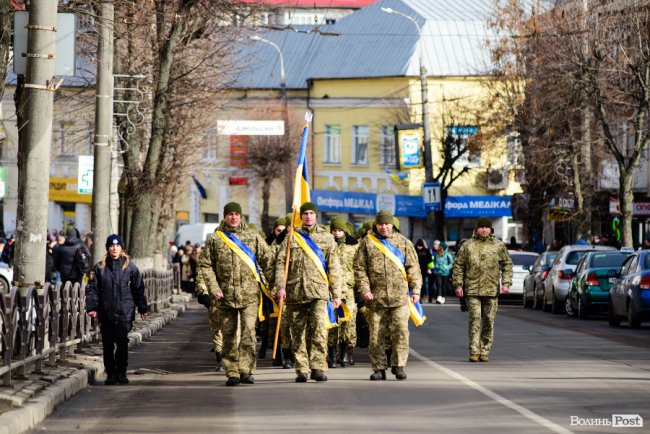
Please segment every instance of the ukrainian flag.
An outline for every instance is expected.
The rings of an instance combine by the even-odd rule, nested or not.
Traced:
[[[303,129],[301,146],[296,173],[294,185],[294,195],[292,208],[294,212],[294,226],[300,226],[302,223],[299,212],[299,209],[302,204],[310,201],[310,189],[308,179],[306,160],[306,149],[308,137],[309,123],[312,119],[312,113],[307,112],[305,116],[305,125]]]

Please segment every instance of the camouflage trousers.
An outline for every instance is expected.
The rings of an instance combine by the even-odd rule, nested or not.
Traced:
[[[350,320],[340,323],[338,327],[330,329],[328,335],[328,346],[333,347],[339,344],[344,343],[354,348],[357,342],[356,326],[357,306],[353,298],[350,300],[343,300],[350,312],[351,317]]]
[[[305,374],[309,373],[311,369],[319,369],[324,371],[328,368],[326,360],[327,348],[326,310],[327,301],[323,300],[314,300],[304,304],[295,304],[287,305],[286,316],[290,323],[291,347],[295,357],[295,364],[296,372]]]
[[[282,321],[280,327],[280,334],[278,344],[278,348],[287,349],[291,348],[291,343],[290,322],[287,313],[286,305],[283,305],[283,310]],[[272,348],[272,346],[275,338],[275,334],[277,326],[278,317],[268,318],[269,328],[268,332],[269,334],[269,341]]]
[[[239,378],[240,374],[244,374],[251,375],[255,373],[256,363],[256,334],[255,327],[258,314],[258,308],[257,304],[253,304],[241,309],[225,308],[220,308],[221,323],[223,336],[223,349],[222,354],[226,375],[229,377],[235,377]]]
[[[211,330],[213,347],[214,351],[219,353],[222,352],[223,346],[223,342],[221,329],[220,316],[219,310],[214,302],[209,309],[208,317]]]
[[[409,315],[408,303],[402,306],[390,308],[371,307],[367,309],[367,317],[368,321],[370,338],[369,343],[369,355],[373,371],[386,369],[385,341],[389,340],[392,347],[391,366],[405,367],[408,358],[409,344],[409,331],[408,327]]]
[[[498,297],[473,296],[468,296],[467,300],[469,316],[469,354],[488,355],[492,346],[494,333],[494,323],[498,305]]]

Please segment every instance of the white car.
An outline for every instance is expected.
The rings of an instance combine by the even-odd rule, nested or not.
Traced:
[[[524,281],[525,277],[529,275],[529,271],[539,256],[539,254],[534,252],[510,251],[509,254],[512,260],[513,266],[513,282],[511,288],[509,288],[509,293],[513,295],[522,295],[523,298]]]
[[[11,283],[13,280],[13,269],[9,268],[7,264],[0,262],[0,292],[9,293],[11,288]]]

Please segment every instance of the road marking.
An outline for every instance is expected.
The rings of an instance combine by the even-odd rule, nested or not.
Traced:
[[[441,371],[449,376],[458,380],[469,387],[483,394],[502,405],[511,409],[519,413],[523,416],[556,433],[565,434],[573,434],[573,431],[567,429],[561,426],[506,398],[498,394],[454,371],[426,358],[413,349],[409,349],[410,353],[415,357],[424,363],[432,367]]]

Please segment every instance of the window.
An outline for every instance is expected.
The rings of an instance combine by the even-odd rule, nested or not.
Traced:
[[[395,135],[392,127],[388,126],[381,126],[380,149],[380,164],[384,166],[392,167],[396,167],[396,158],[395,139]]]
[[[211,129],[206,132],[205,138],[202,148],[201,161],[208,162],[214,162],[217,158],[217,154],[218,136],[216,130]]]
[[[352,163],[356,165],[368,165],[368,153],[369,131],[369,126],[353,126],[353,132],[352,149],[353,147]]]
[[[337,125],[325,125],[325,136],[324,163],[329,164],[340,164],[341,127]]]

